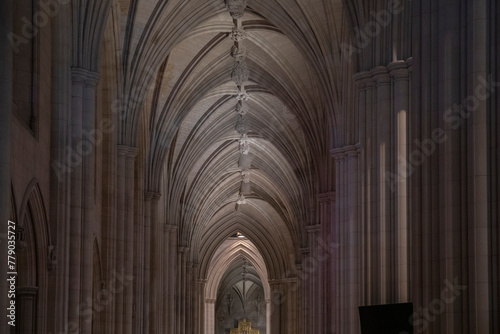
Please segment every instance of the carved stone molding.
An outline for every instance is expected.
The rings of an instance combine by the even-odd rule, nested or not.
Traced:
[[[178,247],[178,252],[181,253],[187,253],[190,249],[189,247],[185,246],[182,246]]]
[[[234,27],[231,32],[230,37],[233,41],[238,42],[240,42],[247,38],[247,33],[243,29],[239,29],[236,27]]]
[[[409,78],[409,74],[408,65],[406,61],[402,60],[400,60],[389,63],[387,67],[389,71],[389,75],[396,81],[401,80],[408,80]]]
[[[156,192],[150,191],[145,191],[144,194],[144,199],[146,202],[153,201],[158,201],[160,199],[161,195],[161,194]]]
[[[72,79],[72,83],[77,84],[83,85],[87,87],[96,87],[99,82],[101,76],[97,73],[83,68],[75,67],[71,69]]]
[[[314,225],[310,225],[306,227],[307,232],[311,234],[319,233],[321,230],[321,224],[318,224]]]
[[[246,9],[248,0],[225,0],[225,4],[233,19],[239,19],[243,17],[245,9]]]
[[[325,192],[327,193],[322,193],[317,195],[317,198],[318,202],[322,203],[325,202],[333,202],[335,199],[335,192]]]
[[[243,62],[235,62],[231,74],[231,78],[234,83],[239,86],[243,85],[249,78],[249,71],[245,61],[241,61]]]
[[[239,142],[239,149],[241,154],[244,155],[248,155],[250,150],[249,141],[249,140],[246,134],[243,134],[240,139]]]
[[[355,83],[359,89],[365,89],[373,85],[374,82],[372,77],[372,73],[368,71],[363,71],[361,72],[355,73],[353,77],[355,81]]]
[[[174,225],[173,225],[168,224],[164,225],[164,230],[170,232],[176,232],[178,230],[178,226]]]
[[[330,153],[332,157],[336,160],[341,160],[345,158],[354,158],[358,157],[361,150],[361,147],[359,143],[355,145],[350,145],[338,148],[331,149]]]
[[[247,51],[245,47],[240,45],[234,45],[232,48],[231,52],[231,56],[235,59],[235,61],[241,62],[245,60],[247,56]]]
[[[38,293],[39,288],[37,287],[17,287],[16,290],[16,294],[22,298],[23,299],[29,298],[33,298],[34,299]]]
[[[138,153],[138,149],[137,148],[124,145],[117,145],[117,152],[118,156],[124,156],[127,158],[132,159],[136,157]]]
[[[245,135],[249,132],[250,128],[249,122],[247,118],[245,116],[241,115],[239,115],[236,122],[235,130],[241,135]]]
[[[246,200],[245,196],[244,195],[240,193],[237,200],[237,204],[242,205],[247,203]]]
[[[245,89],[241,89],[236,95],[235,97],[237,101],[245,101],[249,100],[250,96],[249,95],[246,91]]]
[[[413,70],[413,58],[411,57],[406,60],[406,61],[408,65],[408,69],[411,74]]]
[[[25,249],[27,245],[25,240],[24,229],[21,225],[16,225],[15,231],[15,235],[16,247],[17,251],[20,252]]]
[[[242,176],[242,182],[245,183],[249,183],[250,181],[250,172],[249,170],[245,170],[241,172]]]
[[[56,248],[54,245],[50,245],[48,246],[47,259],[47,269],[50,271],[54,270],[56,267],[57,261],[57,257]]]
[[[248,105],[243,103],[243,100],[240,100],[236,105],[236,109],[235,107],[236,112],[240,115],[244,115],[247,114],[248,110]]]
[[[390,76],[389,75],[387,67],[383,66],[378,66],[371,70],[371,74],[377,85],[377,86],[390,84],[391,80]]]

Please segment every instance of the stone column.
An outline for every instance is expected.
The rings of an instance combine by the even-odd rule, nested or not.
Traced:
[[[336,249],[330,247],[328,244],[333,244],[334,207],[335,203],[335,192],[326,192],[318,195],[319,211],[319,219],[321,223],[321,227],[320,244],[324,246],[318,247],[321,251],[321,256],[319,260],[322,270],[321,276],[322,278],[321,291],[325,297],[321,310],[323,317],[323,324],[325,332],[332,329],[333,323],[333,304],[335,290],[334,267],[336,264],[334,258]]]
[[[70,327],[78,327],[81,333],[91,333],[92,321],[81,321],[80,306],[92,299],[93,255],[93,244],[95,201],[95,143],[92,134],[95,129],[95,102],[96,94],[95,89],[98,82],[98,75],[83,68],[72,68],[72,115],[71,120],[72,148],[74,155],[73,168],[71,172],[71,196],[70,261],[71,265],[70,270],[69,316]]]
[[[348,333],[356,334],[360,332],[358,309],[360,302],[359,290],[360,286],[360,254],[359,250],[361,246],[360,239],[359,213],[360,209],[358,166],[359,146],[349,146],[345,148],[347,171],[347,205],[348,215],[346,231],[348,246],[346,260],[348,264],[347,277],[347,289],[349,297],[347,298],[349,305],[349,329]]]
[[[373,203],[374,203],[372,194],[376,191],[373,174],[375,167],[373,163],[374,151],[375,146],[373,142],[373,119],[377,119],[373,116],[372,108],[373,80],[370,72],[364,71],[354,75],[355,82],[358,89],[358,110],[360,121],[359,139],[360,147],[360,154],[358,163],[360,183],[360,196],[361,206],[358,219],[360,220],[360,263],[360,284],[359,291],[361,304],[366,305],[371,304],[372,288],[372,283],[374,279],[372,273],[372,241],[371,237],[372,229],[372,224],[374,217]]]
[[[390,184],[391,189],[395,194],[394,198],[395,218],[394,234],[396,265],[395,275],[397,288],[394,302],[407,302],[409,297],[409,259],[408,220],[408,177],[407,172],[408,150],[408,131],[409,97],[409,76],[408,65],[406,61],[401,60],[392,62],[388,66],[389,73],[393,80],[393,97],[395,130],[395,149],[394,170],[396,175]]]
[[[271,309],[270,314],[271,312],[271,320],[268,329],[270,332],[270,334],[278,334],[282,333],[281,330],[281,322],[287,319],[282,319],[282,313],[283,293],[280,280],[270,280],[269,282],[271,290],[271,304],[270,302]]]
[[[178,244],[177,239],[178,227],[174,225],[170,225],[170,239],[169,248],[166,256],[168,256],[170,265],[168,275],[165,279],[167,280],[169,295],[169,301],[168,299],[169,307],[169,321],[168,325],[169,333],[174,333],[177,325],[177,319],[176,315],[177,313],[176,302],[177,297],[176,286],[177,280],[176,282],[178,268],[177,259],[177,254]]]
[[[335,223],[332,232],[335,242],[337,242],[337,247],[334,253],[335,268],[334,277],[335,284],[334,288],[336,292],[334,300],[336,313],[335,317],[336,321],[334,324],[334,332],[343,333],[347,331],[348,307],[346,285],[346,251],[347,247],[346,222],[345,223],[347,213],[346,202],[346,192],[345,190],[347,177],[346,174],[346,164],[344,151],[341,147],[340,149],[333,149],[331,152],[335,162],[335,170],[336,182],[335,188],[336,194],[335,207]]]
[[[375,68],[371,71],[373,78],[376,83],[376,96],[377,102],[376,106],[377,126],[377,141],[378,193],[377,199],[378,207],[377,221],[376,225],[378,237],[374,240],[377,245],[379,261],[379,272],[380,282],[379,289],[380,303],[384,304],[392,300],[394,293],[394,286],[391,262],[391,258],[395,251],[393,248],[391,227],[393,223],[392,206],[392,191],[387,182],[386,174],[393,171],[392,154],[393,148],[392,133],[394,128],[391,111],[391,81],[386,66],[380,66]]]
[[[281,323],[281,331],[287,333],[298,333],[298,318],[299,316],[297,308],[297,299],[298,279],[294,277],[282,279],[284,290],[283,292],[286,299],[282,301],[282,305],[286,307],[282,311],[283,319]],[[319,311],[323,313],[322,309]],[[299,311],[302,312],[302,309]]]
[[[302,324],[301,325],[304,331],[304,333],[307,332],[307,329],[311,328],[312,315],[310,297],[310,292],[311,288],[310,283],[310,276],[306,269],[304,268],[304,264],[309,256],[309,247],[300,248],[301,256],[301,263],[297,266],[296,271],[298,276],[300,280],[301,296],[302,296],[300,305],[303,312],[301,319]],[[270,309],[269,311],[270,315],[271,313]],[[272,307],[272,304],[269,306]]]
[[[69,322],[73,328],[77,328],[81,330],[80,323],[79,306],[80,302],[82,251],[82,238],[83,234],[82,227],[82,171],[81,160],[76,160],[71,173],[71,188],[70,192],[71,202],[70,246],[70,258],[69,297],[68,305],[69,309]],[[71,127],[71,148],[78,153],[77,145],[80,147],[80,152],[82,152],[82,111],[83,89],[86,76],[86,71],[79,69],[72,70],[72,94]]]
[[[117,150],[117,173],[116,208],[117,216],[116,217],[117,221],[116,228],[116,266],[113,270],[120,272],[125,269],[125,236],[126,238],[125,229],[125,192],[127,191],[125,187],[126,181],[126,157],[128,153],[128,146],[118,145]],[[124,297],[123,292],[115,293],[115,329],[117,333],[123,333],[124,313]]]
[[[145,281],[146,267],[145,256],[146,246],[145,237],[144,206],[147,192],[143,189],[141,184],[138,184],[135,189],[134,204],[134,268],[133,307],[133,316],[132,327],[134,333],[143,333],[144,327],[144,309],[145,305],[144,298],[144,290],[149,281]],[[141,173],[138,169],[137,173]]]
[[[171,276],[174,272],[174,264],[170,255],[172,244],[174,241],[172,235],[175,237],[175,234],[177,230],[177,227],[173,225],[164,225],[164,249],[162,257],[163,261],[163,273],[162,275],[163,291],[162,305],[163,309],[163,332],[169,332],[171,327],[172,323],[175,323],[174,316],[175,312],[176,312],[172,305],[172,301],[174,298],[170,289],[170,280],[175,280],[175,276]]]
[[[186,316],[187,312],[186,307],[186,291],[187,283],[186,285],[187,271],[187,261],[189,249],[190,248],[183,246],[178,247],[178,260],[177,283],[178,298],[177,309],[177,333],[182,334],[186,334]]]
[[[345,326],[344,333],[359,333],[359,324],[358,307],[360,304],[360,262],[361,232],[359,216],[360,206],[359,189],[360,189],[358,164],[359,150],[359,145],[351,145],[332,150],[331,153],[336,161],[337,173],[336,198],[337,210],[342,210],[343,213],[338,222],[339,228],[341,256],[337,265],[341,268],[338,287],[341,298],[340,302],[341,320],[341,326]]]
[[[448,1],[438,1],[440,9],[439,15],[439,47],[444,51],[438,61],[439,70],[438,85],[439,102],[432,111],[439,114],[438,118],[439,126],[445,132],[447,139],[439,148],[439,169],[432,168],[433,173],[438,171],[439,179],[438,183],[439,205],[438,225],[439,247],[438,256],[441,263],[438,270],[440,278],[434,294],[436,297],[441,289],[445,280],[452,281],[456,278],[465,283],[469,281],[463,268],[464,258],[467,254],[467,247],[472,245],[468,243],[464,217],[464,203],[463,199],[467,186],[463,179],[467,174],[463,172],[467,169],[466,154],[466,147],[464,140],[466,126],[462,125],[458,129],[454,127],[453,122],[447,122],[443,115],[446,109],[450,108],[454,105],[462,102],[463,83],[471,79],[461,73],[463,60],[460,54],[465,46],[462,43],[464,36],[462,19],[464,9],[460,2]],[[436,328],[436,332],[460,333],[471,330],[468,325],[470,319],[466,316],[471,310],[467,303],[467,298],[457,298],[451,306],[445,308],[440,328]],[[485,150],[486,142],[480,146]],[[472,204],[468,210],[474,210]],[[476,47],[475,43],[469,47]],[[461,309],[466,311],[457,313]]]
[[[7,243],[3,236],[8,234],[8,221],[10,214],[11,178],[10,168],[11,150],[11,124],[13,81],[13,52],[9,40],[6,36],[12,31],[12,16],[13,0],[7,0],[0,3],[0,35],[4,37],[0,39],[0,79],[0,99],[3,105],[0,114],[0,152],[2,152],[2,159],[0,159],[0,218],[2,223],[0,225],[0,235],[2,235],[0,242],[0,250],[1,254],[7,254]],[[0,332],[7,333],[11,327],[7,325],[7,318],[4,316],[0,318]],[[0,279],[0,292],[1,296],[6,296],[8,289],[6,279]],[[0,309],[7,310],[7,298],[3,297],[0,300]],[[0,263],[1,268],[7,268],[7,256],[1,256]]]
[[[37,301],[38,287],[20,287],[16,289],[17,316],[16,321],[16,332],[25,334],[35,334],[36,314],[36,307]]]
[[[500,287],[499,232],[500,218],[494,210],[498,210],[499,187],[498,178],[500,170],[498,154],[500,149],[499,130],[500,90],[499,63],[500,51],[499,47],[500,33],[500,3],[496,1],[487,1],[481,0],[469,2],[467,12],[470,13],[468,24],[468,48],[474,50],[474,58],[469,57],[467,88],[468,96],[464,99],[470,118],[467,122],[468,155],[463,159],[467,161],[468,177],[467,186],[470,190],[468,196],[468,224],[465,233],[470,244],[467,250],[469,268],[468,269],[471,302],[469,307],[472,314],[469,329],[471,333],[500,333]],[[489,87],[484,87],[489,77],[490,79]],[[495,8],[497,13],[491,13]],[[495,88],[494,92],[488,91]],[[490,259],[489,263],[484,259]],[[492,72],[496,69],[497,73]]]
[[[163,304],[161,299],[162,273],[162,259],[161,244],[163,241],[163,230],[162,225],[158,220],[158,205],[160,197],[160,194],[154,194],[151,204],[151,209],[150,250],[150,310],[149,329],[151,334],[156,334],[162,332],[161,324],[162,314],[160,311],[160,303]]]
[[[205,325],[206,317],[205,319],[206,314],[205,305],[205,290],[207,282],[207,280],[205,279],[198,279],[198,290],[199,292],[197,297],[198,301],[199,317],[197,324],[197,329],[195,330],[195,334],[205,334]]]
[[[194,263],[188,263],[188,269],[187,300],[187,304],[186,308],[187,310],[187,314],[186,333],[191,334],[196,330],[196,325],[198,321],[198,306],[197,302],[198,288],[198,283],[197,279],[198,275],[198,264]]]
[[[151,256],[151,220],[152,216],[153,202],[158,202],[161,195],[158,193],[151,191],[146,191],[144,194],[144,282],[143,299],[144,304],[143,311],[143,333],[149,333],[150,323],[151,304],[153,299],[151,293],[151,267],[152,263]]]
[[[215,332],[215,304],[216,300],[214,299],[206,299],[205,302],[206,325],[205,330],[205,334],[214,334]]]
[[[135,159],[138,152],[137,148],[128,147],[125,159],[125,215],[123,223],[125,231],[124,251],[125,255],[125,275],[134,275],[134,249],[136,234],[135,236],[134,219],[134,211],[135,203],[134,199],[135,191]],[[124,324],[123,333],[130,334],[133,332],[133,291],[134,284],[130,284],[124,287]]]
[[[318,240],[319,234],[321,230],[321,224],[316,225],[307,226],[309,248],[310,252],[309,257],[302,264],[305,271],[309,274],[310,296],[309,302],[311,314],[311,332],[322,333],[323,331],[323,314],[322,309],[324,302],[322,287],[323,276],[322,276],[324,263],[319,261],[321,255]]]
[[[71,199],[70,194],[71,184],[71,174],[60,166],[66,167],[71,166],[67,151],[71,141],[71,60],[71,46],[72,30],[67,28],[71,26],[71,6],[60,6],[58,15],[54,16],[51,21],[51,31],[58,31],[58,34],[51,34],[51,103],[50,143],[51,149],[50,161],[51,165],[50,186],[50,199],[49,218],[51,226],[57,226],[57,231],[52,234],[58,256],[56,269],[49,274],[47,291],[56,291],[49,295],[49,305],[53,300],[55,305],[52,311],[60,316],[47,319],[47,328],[49,332],[61,333],[68,329],[68,303],[69,283],[68,279],[70,274],[69,261],[71,243],[70,236],[71,223],[70,210]],[[2,59],[2,70],[10,69],[10,65]],[[2,147],[1,151],[7,156],[7,152]],[[103,312],[108,314],[110,305]],[[114,332],[114,328],[110,328],[109,332]],[[102,262],[106,268],[105,263],[107,259]],[[107,255],[106,250],[102,253]],[[2,78],[0,82],[5,82]]]
[[[271,328],[272,310],[272,306],[271,299],[265,299],[266,311],[266,334],[271,334]]]
[[[82,260],[83,266],[82,270],[81,293],[81,299],[80,303],[86,303],[92,297],[93,293],[94,243],[95,227],[96,220],[95,211],[96,210],[95,169],[96,126],[96,88],[99,81],[99,74],[92,72],[88,72],[84,84],[83,90],[82,129],[82,146],[88,145],[88,151],[83,150],[82,193],[82,237],[83,235]],[[92,322],[87,319],[81,323],[81,333],[92,333]]]

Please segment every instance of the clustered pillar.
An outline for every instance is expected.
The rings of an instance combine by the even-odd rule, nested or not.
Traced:
[[[335,161],[336,182],[335,219],[331,240],[335,241],[332,253],[334,256],[332,280],[335,282],[331,293],[334,298],[331,313],[334,320],[331,325],[336,331],[344,333],[360,333],[358,306],[402,302],[409,301],[409,293],[408,190],[407,181],[396,177],[400,163],[407,160],[408,152],[408,128],[407,119],[409,111],[409,70],[411,59],[404,61],[396,61],[385,66],[379,66],[370,71],[359,72],[355,76],[357,91],[357,112],[359,116],[359,141],[350,145],[332,149],[332,156]]]

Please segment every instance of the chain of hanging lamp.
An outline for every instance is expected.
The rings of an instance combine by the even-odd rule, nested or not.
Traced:
[[[246,33],[243,28],[242,19],[247,4],[247,0],[225,0],[225,4],[234,21],[235,25],[232,30],[230,36],[234,43],[231,52],[234,62],[231,73],[231,79],[236,84],[238,91],[235,97],[236,101],[235,109],[237,116],[235,130],[240,134],[239,145],[239,160],[238,165],[241,170],[241,182],[237,204],[246,204],[246,200],[244,194],[250,192],[250,167],[251,163],[250,154],[250,145],[248,137],[249,127],[249,123],[247,118],[248,108],[247,103],[249,96],[245,89],[245,82],[247,82],[249,77],[249,72],[246,61],[247,51],[243,44],[243,42],[246,37]]]

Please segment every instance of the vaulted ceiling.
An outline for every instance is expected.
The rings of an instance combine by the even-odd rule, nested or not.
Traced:
[[[163,194],[166,221],[179,225],[182,244],[213,254],[225,238],[239,230],[252,239],[262,253],[268,265],[274,260],[282,272],[297,254],[293,254],[304,241],[304,228],[312,219],[311,202],[320,191],[330,191],[331,181],[321,177],[334,133],[335,111],[343,103],[340,91],[342,73],[339,44],[347,26],[341,0],[250,0],[241,23],[248,36],[244,42],[248,52],[249,81],[245,85],[250,96],[248,118],[250,126],[251,166],[251,193],[247,198],[247,204],[236,206],[241,179],[238,144],[239,135],[235,129],[235,97],[238,88],[231,80],[232,59],[230,52],[233,42],[229,37],[234,23],[222,0],[167,0],[116,1],[113,10],[115,42],[121,53],[123,90],[128,108],[122,123],[121,141],[145,149],[146,188]],[[196,251],[193,261],[198,262]]]

